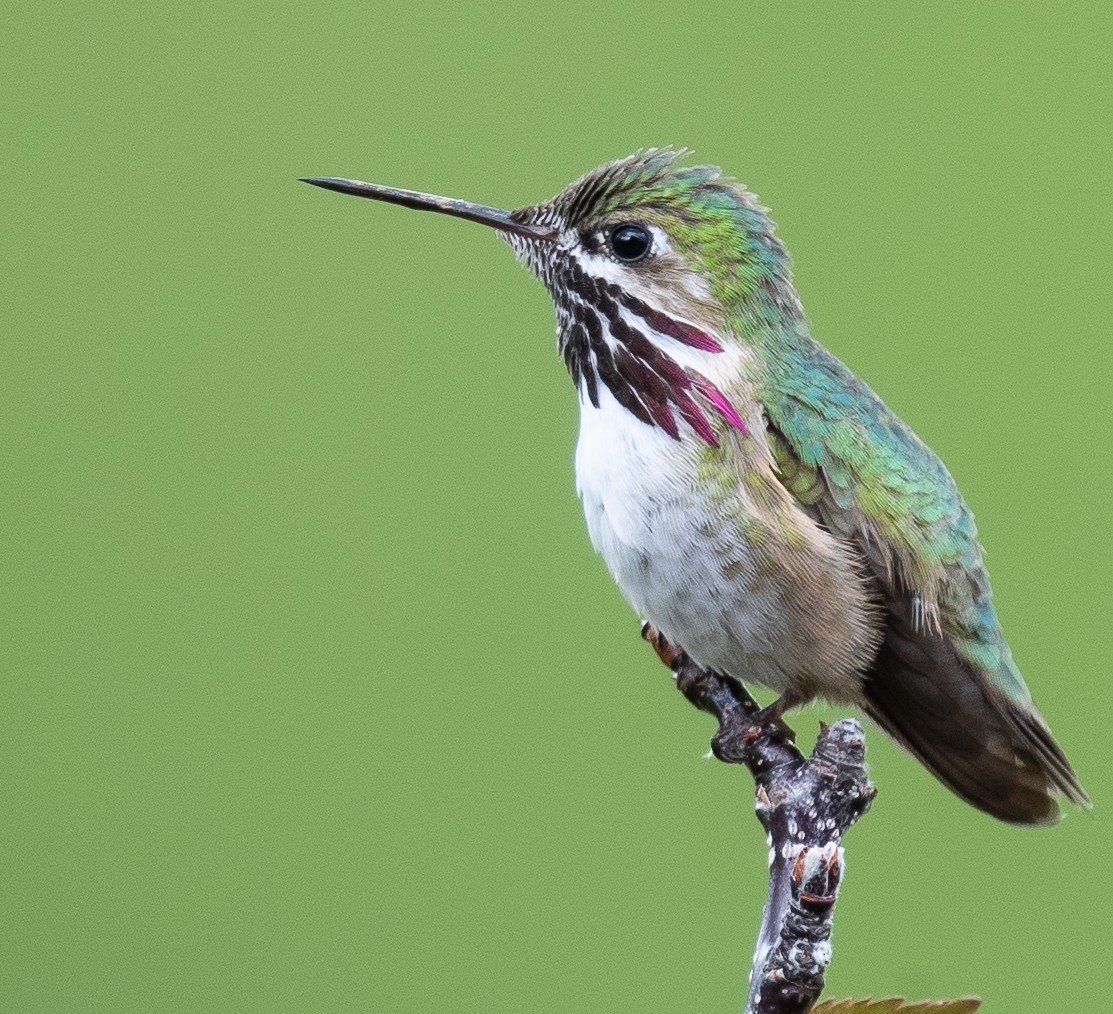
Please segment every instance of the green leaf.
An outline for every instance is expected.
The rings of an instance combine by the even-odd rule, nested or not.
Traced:
[[[863,1000],[825,1001],[812,1009],[813,1014],[970,1014],[980,1008],[981,1002],[980,998],[970,997],[947,1001],[925,1001],[909,1003],[899,996],[877,1000]]]

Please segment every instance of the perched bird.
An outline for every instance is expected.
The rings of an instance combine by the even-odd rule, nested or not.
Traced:
[[[682,166],[683,151],[649,149],[592,170],[546,202],[510,211],[345,179],[305,179],[326,189],[453,215],[495,227],[546,286],[556,307],[558,349],[572,377],[582,410],[574,467],[591,539],[628,601],[649,624],[705,667],[761,683],[781,694],[778,711],[818,698],[859,706],[961,798],[1004,821],[1035,826],[1058,821],[1057,793],[1085,807],[1090,801],[1032,699],[1001,633],[971,512],[942,463],[861,379],[813,339],[792,280],[789,258],[765,210],[744,187],[711,166]]]

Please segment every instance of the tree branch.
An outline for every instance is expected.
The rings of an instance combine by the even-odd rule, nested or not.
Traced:
[[[864,760],[864,733],[858,721],[849,717],[822,728],[811,757],[804,757],[795,746],[793,732],[781,722],[775,708],[763,712],[738,680],[702,668],[646,624],[642,633],[674,673],[677,687],[694,706],[716,716],[720,726],[710,742],[713,753],[720,761],[747,765],[756,782],[756,813],[768,836],[771,878],[749,981],[746,1014],[801,1014],[812,1009],[823,988],[825,971],[830,960],[833,913],[843,867],[842,834],[869,809],[875,794]]]

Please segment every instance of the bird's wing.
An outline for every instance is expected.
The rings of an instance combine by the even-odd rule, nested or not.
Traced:
[[[771,391],[763,399],[770,447],[780,480],[802,509],[857,551],[885,611],[885,637],[864,686],[867,712],[961,797],[1002,819],[1020,823],[1048,823],[1057,820],[1058,808],[1048,789],[1056,789],[1083,806],[1088,800],[1067,760],[1034,705],[1000,631],[972,515],[943,464],[864,383],[832,357],[810,385]]]

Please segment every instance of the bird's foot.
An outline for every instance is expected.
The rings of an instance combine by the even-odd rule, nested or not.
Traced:
[[[788,694],[784,694],[769,705],[751,716],[751,721],[759,728],[768,734],[783,741],[791,743],[795,741],[795,733],[784,720],[784,713],[798,702],[793,701]]]
[[[652,646],[662,663],[676,674],[684,665],[689,657],[681,646],[674,645],[662,634],[648,622],[644,622],[641,629],[641,636]]]
[[[757,705],[749,698],[753,712],[743,708],[743,721],[748,728],[747,736],[764,735],[784,743],[795,743],[795,733],[783,720],[783,713],[797,703],[788,695],[783,695],[764,709],[757,709]],[[664,635],[649,623],[644,622],[641,629],[641,636],[650,644],[661,661],[684,683],[680,688],[688,697],[691,687],[685,687],[691,680],[686,672],[691,666],[691,660],[683,648],[670,642]]]

